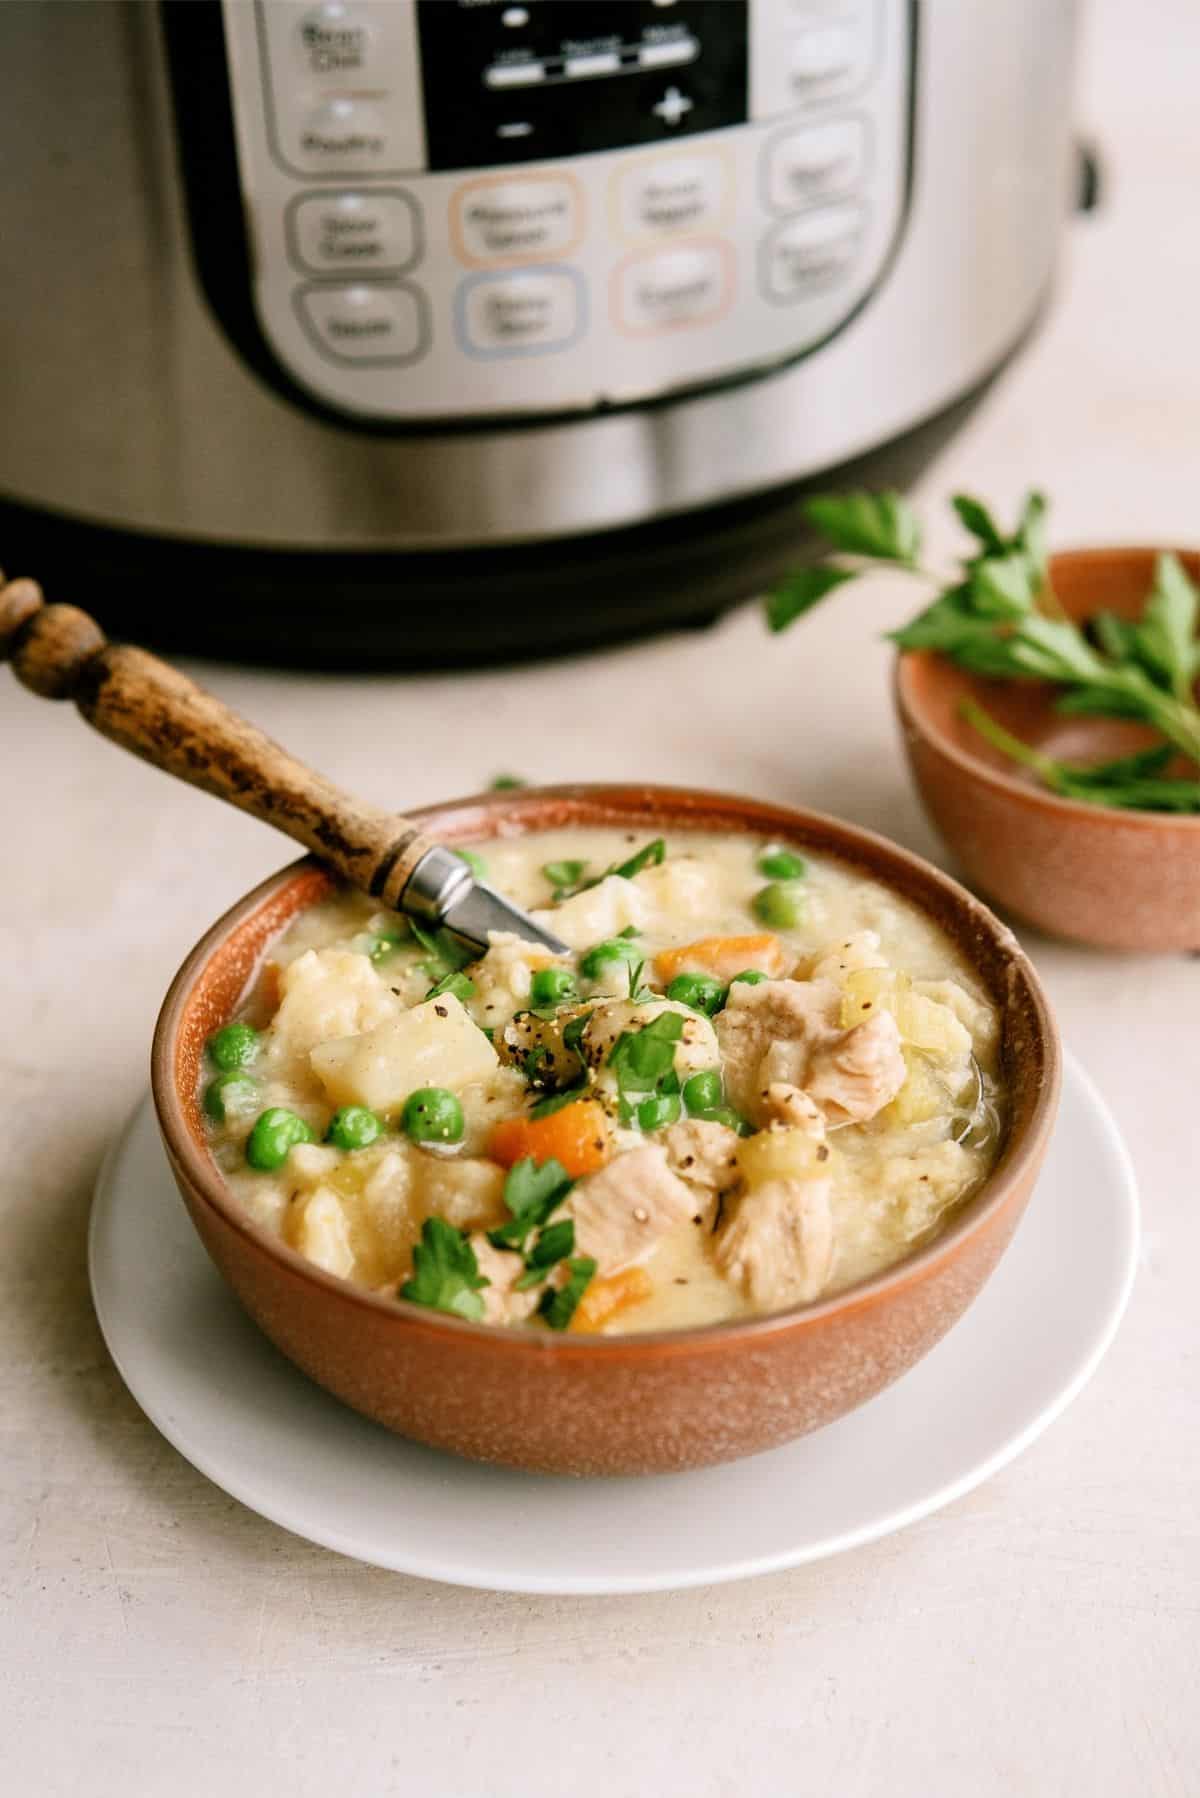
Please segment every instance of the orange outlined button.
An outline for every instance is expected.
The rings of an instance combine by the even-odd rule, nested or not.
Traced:
[[[734,294],[734,258],[732,246],[720,239],[690,241],[676,247],[627,257],[613,272],[612,308],[615,326],[627,336],[646,337],[677,329],[712,325],[728,311]]]
[[[573,176],[556,173],[529,177],[491,176],[474,179],[456,190],[450,204],[450,232],[456,255],[467,266],[487,266],[561,258],[576,248],[583,236],[583,201],[580,186]]]
[[[656,155],[637,158],[620,165],[613,177],[610,198],[611,225],[617,236],[637,242],[718,230],[726,227],[732,208],[732,175],[728,156],[724,152],[706,151],[695,154]]]

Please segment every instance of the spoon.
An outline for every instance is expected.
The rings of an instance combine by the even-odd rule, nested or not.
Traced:
[[[492,931],[513,932],[558,954],[567,946],[475,876],[457,853],[428,839],[416,822],[353,798],[297,760],[212,695],[161,660],[136,647],[108,642],[95,620],[74,605],[46,604],[36,582],[23,578],[6,583],[0,573],[0,661],[11,659],[18,680],[46,699],[72,699],[83,717],[106,737],[154,765],[272,825],[305,846],[349,883],[386,906],[447,930],[470,947],[485,951]]]

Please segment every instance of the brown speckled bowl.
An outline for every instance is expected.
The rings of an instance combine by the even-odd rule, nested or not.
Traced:
[[[283,870],[237,904],[190,954],[164,1001],[153,1048],[152,1083],[159,1121],[175,1179],[207,1250],[247,1311],[281,1350],[328,1391],[402,1435],[473,1458],[535,1470],[589,1475],[683,1470],[767,1449],[829,1422],[866,1400],[913,1365],[961,1315],[996,1265],[1025,1207],[1048,1143],[1059,1092],[1059,1042],[1040,985],[1013,937],[976,899],[929,865],[885,840],[819,815],[689,790],[592,786],[497,794],[432,808],[423,815],[431,833],[452,841],[574,824],[743,831],[840,858],[916,902],[955,938],[1002,1009],[1012,1117],[1007,1141],[993,1175],[936,1240],[884,1273],[826,1301],[760,1319],[654,1335],[559,1337],[533,1328],[493,1329],[372,1295],[322,1271],[247,1219],[208,1155],[197,1094],[204,1041],[233,1012],[267,945],[293,916],[327,892],[330,878],[309,860]]]
[[[897,659],[895,693],[908,757],[928,814],[972,882],[1015,915],[1052,934],[1100,947],[1163,952],[1200,949],[1200,817],[1120,811],[1059,798],[981,739],[959,713],[963,699],[973,698],[1012,734],[1063,760],[1094,761],[1130,754],[1159,740],[1151,730],[1130,721],[1065,717],[1054,710],[1055,689],[1044,684],[1003,682],[969,674],[932,652],[916,652]],[[1049,564],[1052,584],[1067,613],[1078,620],[1107,609],[1127,618],[1139,616],[1152,581],[1157,551],[1145,548],[1080,550],[1056,555]],[[1179,555],[1192,581],[1200,580],[1200,551]]]

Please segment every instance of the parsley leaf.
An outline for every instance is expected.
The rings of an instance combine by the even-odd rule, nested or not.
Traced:
[[[491,778],[488,784],[491,791],[502,791],[517,790],[525,787],[529,784],[523,777],[509,773],[499,773]]]
[[[586,1078],[562,1090],[537,1102],[531,1109],[528,1115],[534,1119],[539,1119],[550,1115],[583,1097],[587,1090]]]
[[[573,893],[591,890],[613,874],[630,880],[646,867],[661,864],[666,856],[665,839],[657,838],[648,843],[626,860],[618,864],[612,864],[601,873],[586,880],[578,880],[574,885],[562,887],[555,892],[556,901]],[[565,863],[548,864],[543,870],[548,876],[551,868],[562,869],[579,867],[581,874],[587,864]]]
[[[980,541],[986,554],[1003,555],[1007,548],[1007,542],[984,504],[971,496],[960,494],[952,497],[952,505],[965,528]]]
[[[538,1309],[551,1329],[566,1330],[587,1287],[596,1271],[596,1261],[589,1257],[581,1257],[567,1261],[569,1277],[565,1285],[557,1289],[548,1288],[542,1297]]]
[[[979,547],[963,561],[957,578],[939,587],[930,603],[890,637],[902,651],[938,651],[971,672],[994,679],[1047,682],[1063,689],[1054,702],[1063,713],[1135,719],[1153,727],[1173,749],[1200,765],[1200,712],[1194,689],[1200,674],[1200,595],[1173,554],[1160,555],[1143,615],[1136,621],[1101,612],[1083,629],[1065,615],[1047,580],[1046,499],[1037,491],[1027,494],[1016,528],[1007,536],[984,503],[965,493],[952,497],[956,515]],[[1010,758],[1024,761],[1055,791],[1105,804],[1146,809],[1193,810],[1195,782],[1166,775],[1168,758],[1127,766],[1128,758],[1098,771],[1059,763],[978,719],[975,726]],[[931,582],[936,579],[916,566],[920,535],[915,520],[896,494],[855,494],[814,496],[805,510],[836,550],[897,564]],[[778,630],[847,578],[844,569],[803,569],[794,577],[798,602],[791,603],[785,581],[767,601],[767,623]]]
[[[856,578],[855,571],[811,564],[788,574],[773,589],[766,599],[766,615],[768,626],[773,632],[782,631],[840,585]]]
[[[509,1221],[488,1233],[489,1241],[497,1248],[518,1248],[522,1250],[531,1232],[542,1225],[570,1191],[575,1182],[556,1159],[549,1159],[539,1164],[531,1157],[518,1162],[510,1169],[505,1181],[504,1199],[511,1215]]]
[[[910,567],[915,564],[920,551],[921,533],[918,519],[901,495],[892,490],[878,493],[852,492],[840,495],[819,495],[808,499],[803,508],[807,521],[828,540],[836,550],[869,558],[896,562]]]
[[[574,1219],[564,1218],[548,1225],[541,1230],[533,1247],[526,1255],[526,1271],[514,1282],[516,1290],[525,1290],[545,1279],[550,1269],[573,1251],[575,1230]]]
[[[448,974],[458,970],[477,958],[479,952],[459,943],[444,927],[432,932],[410,918],[409,926],[413,935],[430,958],[422,966],[433,982],[441,981]]]
[[[432,986],[425,996],[427,1000],[449,993],[464,1002],[476,993],[475,981],[461,971],[454,971],[446,974]]]
[[[610,1052],[608,1064],[617,1079],[620,1120],[629,1124],[636,1113],[637,1104],[647,1098],[679,1090],[674,1067],[675,1047],[681,1036],[684,1022],[681,1014],[671,1011],[662,1013],[639,1029],[623,1032]]]
[[[567,891],[576,887],[586,873],[587,863],[582,860],[559,860],[546,863],[542,867],[541,872],[550,885],[556,889],[555,896],[556,900]]]
[[[1200,653],[1196,638],[1198,594],[1175,556],[1167,554],[1158,556],[1153,586],[1139,624],[1130,627],[1127,638],[1130,649],[1149,673],[1179,699],[1189,699],[1197,675]]]
[[[626,860],[608,870],[609,873],[631,880],[646,867],[661,865],[665,858],[666,852],[665,839],[657,838],[648,843]]]
[[[436,1216],[430,1216],[424,1222],[420,1241],[413,1250],[413,1275],[400,1289],[400,1296],[414,1303],[477,1321],[484,1315],[484,1302],[478,1293],[490,1283],[480,1274],[475,1253],[464,1233]]]
[[[1073,764],[1056,759],[1013,736],[976,703],[968,700],[961,707],[962,715],[982,737],[1003,754],[1034,771],[1050,790],[1066,798],[1112,807],[1182,813],[1200,812],[1200,781],[1165,777],[1163,771],[1175,752],[1170,743],[1101,764]]]

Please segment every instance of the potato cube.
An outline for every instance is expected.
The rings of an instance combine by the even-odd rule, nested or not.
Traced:
[[[362,1104],[381,1114],[395,1114],[413,1090],[436,1085],[456,1090],[489,1077],[497,1066],[497,1053],[454,995],[444,993],[365,1033],[321,1043],[311,1051],[310,1064],[334,1104]]]

